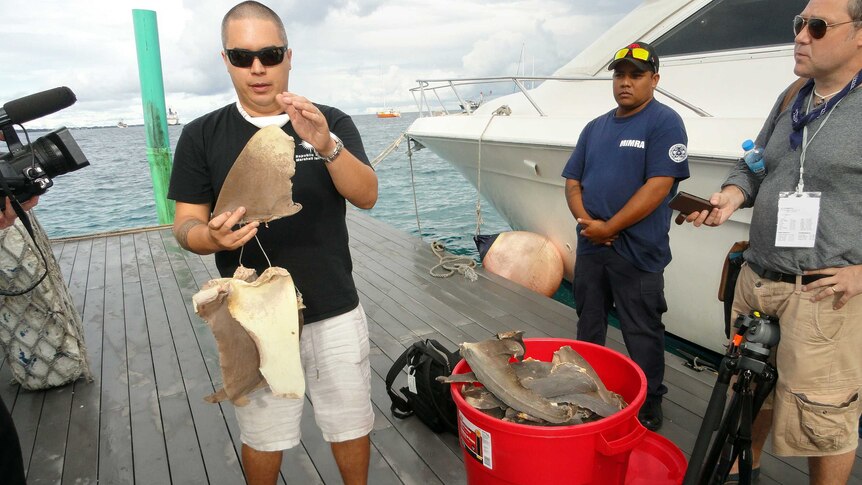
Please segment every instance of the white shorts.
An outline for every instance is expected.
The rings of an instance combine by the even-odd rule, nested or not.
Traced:
[[[309,324],[303,327],[300,342],[301,359],[305,375],[307,394],[313,406],[315,418],[326,442],[340,442],[355,439],[369,434],[373,427],[374,417],[370,396],[370,374],[368,328],[364,311],[360,304],[356,309],[341,315]],[[235,409],[243,443],[258,451],[277,451],[292,448],[300,443],[301,433],[300,425],[304,399],[275,398],[268,387],[249,394],[249,404]]]

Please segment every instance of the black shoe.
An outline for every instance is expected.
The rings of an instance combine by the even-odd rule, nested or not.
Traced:
[[[638,418],[642,425],[651,431],[656,431],[661,428],[663,421],[663,414],[661,406],[661,397],[656,398],[648,397],[647,398],[638,413]]]

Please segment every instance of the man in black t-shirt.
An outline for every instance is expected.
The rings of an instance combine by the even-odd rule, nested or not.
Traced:
[[[239,100],[186,124],[177,145],[168,196],[177,202],[173,234],[185,249],[200,254],[215,254],[220,275],[230,277],[239,264],[261,272],[270,264],[288,269],[303,297],[305,325],[300,344],[307,389],[314,406],[315,418],[331,448],[345,484],[366,484],[370,449],[369,437],[374,417],[371,405],[367,323],[354,285],[345,216],[347,201],[360,208],[370,209],[377,201],[377,178],[369,163],[358,132],[350,117],[335,108],[319,105],[287,91],[292,56],[282,21],[273,11],[259,3],[248,0],[230,9],[222,23],[223,59]],[[293,177],[293,200],[303,205],[300,213],[261,225],[255,221],[234,230],[245,214],[245,208],[219,214],[211,213],[229,170],[249,139],[263,126],[279,126],[296,141],[296,171]],[[281,464],[283,450],[299,444],[303,399],[277,398],[267,388],[249,394],[249,405],[235,408],[241,432],[243,467],[249,484],[275,484]],[[259,190],[279,190],[263,185]]]

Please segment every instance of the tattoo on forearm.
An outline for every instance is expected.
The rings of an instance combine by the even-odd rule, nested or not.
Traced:
[[[188,237],[191,230],[196,226],[204,224],[202,221],[195,219],[190,219],[183,223],[174,233],[175,237],[178,242],[184,249],[191,250],[188,244]]]

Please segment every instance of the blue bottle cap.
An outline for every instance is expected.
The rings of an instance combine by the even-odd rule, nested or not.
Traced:
[[[742,144],[742,149],[746,151],[750,150],[755,147],[755,145],[753,141],[749,139],[746,139]]]

